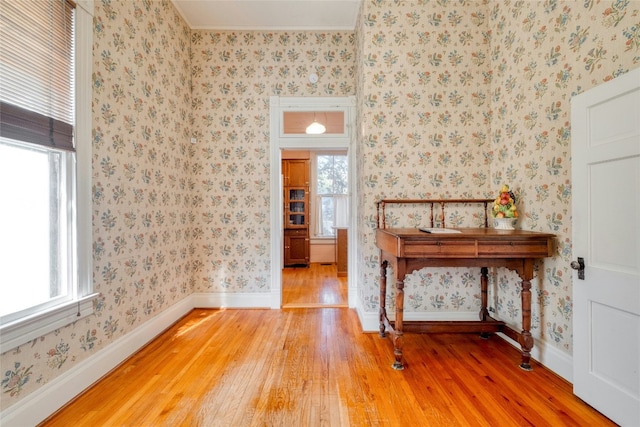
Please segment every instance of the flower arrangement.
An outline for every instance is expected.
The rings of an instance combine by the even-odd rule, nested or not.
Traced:
[[[513,192],[510,190],[508,185],[504,184],[500,191],[500,195],[495,199],[492,211],[492,216],[495,218],[517,218],[518,214],[516,204],[516,198]]]

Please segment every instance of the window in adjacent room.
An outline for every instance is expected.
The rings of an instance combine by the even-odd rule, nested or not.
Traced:
[[[0,192],[3,206],[0,210],[0,326],[0,342],[4,351],[44,334],[92,312],[90,269],[90,225],[90,206],[87,202],[87,184],[90,180],[90,154],[88,156],[90,120],[76,128],[76,109],[90,109],[83,96],[76,97],[76,34],[76,4],[67,0],[30,1],[16,0],[3,3],[0,13],[0,74],[2,78],[0,85]],[[83,60],[89,59],[86,39],[83,45]],[[82,10],[82,22],[86,24],[92,18]],[[84,25],[79,33],[85,33],[88,27]],[[76,99],[81,99],[83,105],[76,105]],[[79,80],[86,82],[84,74]]]
[[[316,213],[315,224],[315,237],[332,237],[336,236],[335,227],[346,227],[348,223],[349,212],[348,193],[348,159],[346,154],[332,154],[318,153],[315,157],[315,209]]]

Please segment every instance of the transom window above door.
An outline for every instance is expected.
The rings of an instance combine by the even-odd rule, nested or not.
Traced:
[[[346,133],[344,111],[283,111],[283,133],[289,135],[294,135],[315,134],[308,127],[317,124],[321,126],[322,132],[317,132],[316,134],[325,134],[342,135]]]

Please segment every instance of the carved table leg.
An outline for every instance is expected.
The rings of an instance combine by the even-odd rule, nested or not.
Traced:
[[[403,357],[403,353],[402,349],[403,345],[403,316],[404,294],[404,276],[401,281],[398,277],[396,284],[396,311],[393,340],[394,344],[394,352],[395,360],[392,366],[394,370],[403,370],[404,366],[402,362]]]
[[[523,269],[521,276],[522,282],[521,300],[522,312],[522,331],[520,337],[520,343],[522,351],[522,358],[520,366],[523,370],[530,371],[533,369],[530,363],[531,351],[534,341],[530,332],[531,322],[531,283],[530,281],[533,277],[533,260],[528,259],[524,260]]]
[[[523,329],[521,333],[521,338],[522,360],[520,366],[523,370],[531,371],[532,367],[530,363],[530,351],[533,346],[533,338],[530,332],[531,322],[531,284],[529,280],[522,280],[522,290],[521,294],[523,315],[522,317]]]
[[[487,307],[488,305],[488,267],[481,267],[481,308],[479,313],[479,317],[480,321],[486,321],[489,316]],[[482,332],[480,335],[481,338],[486,339],[488,338],[490,334],[486,332]]]
[[[380,294],[379,298],[380,302],[379,317],[379,333],[381,337],[385,337],[385,318],[387,317],[386,312],[386,300],[387,278],[386,274],[388,265],[388,263],[386,260],[381,262],[380,267]]]

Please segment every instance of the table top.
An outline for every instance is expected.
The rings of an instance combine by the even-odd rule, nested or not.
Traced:
[[[377,247],[395,257],[410,258],[535,258],[552,256],[554,234],[522,230],[501,230],[490,228],[462,228],[450,229],[458,232],[441,233],[437,232],[428,233],[415,228],[388,228],[376,230],[376,243]]]
[[[376,232],[383,233],[400,238],[419,239],[475,239],[494,238],[507,240],[514,239],[548,238],[556,236],[554,234],[523,230],[505,230],[490,228],[450,228],[442,229],[434,228],[432,233],[428,233],[415,228],[378,228]],[[438,232],[438,230],[445,230],[445,232]],[[446,232],[446,230],[451,230],[455,232]]]

